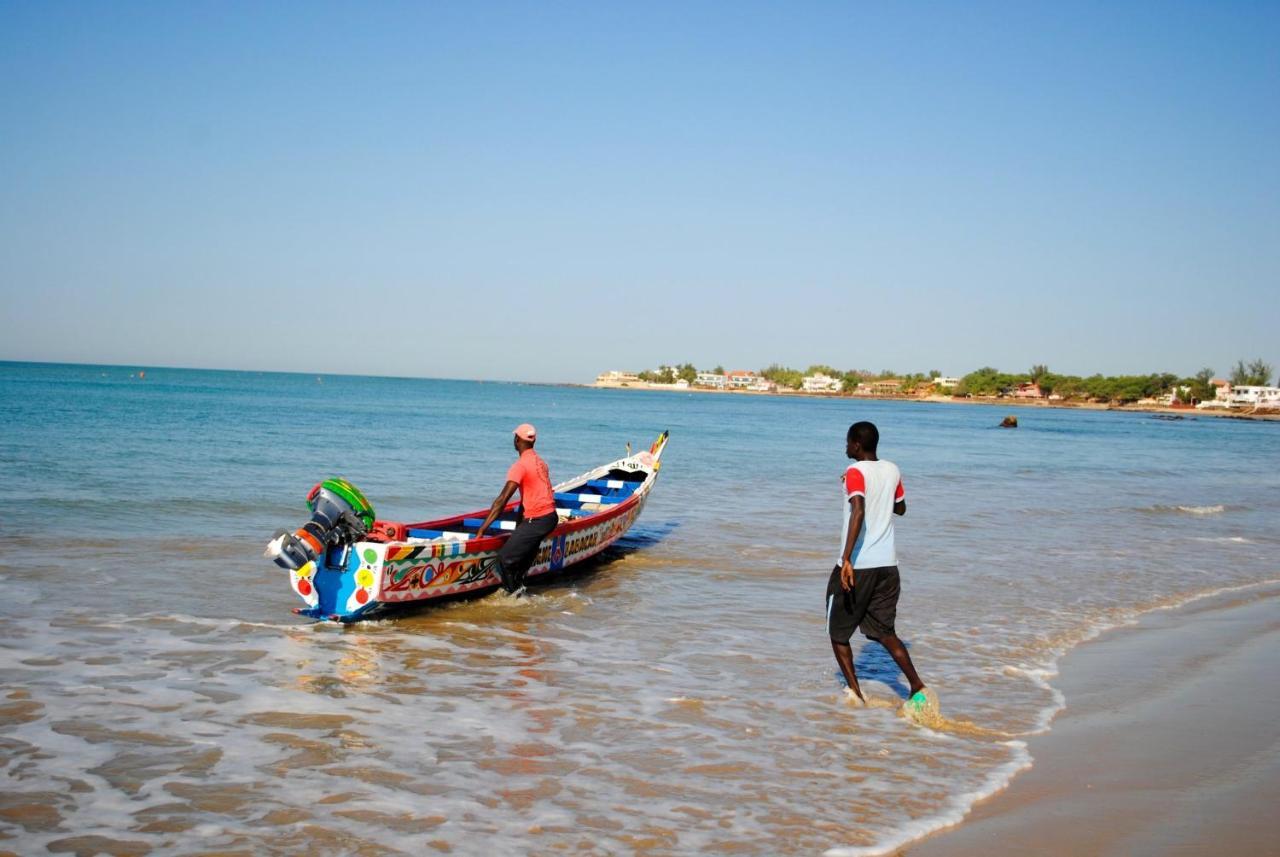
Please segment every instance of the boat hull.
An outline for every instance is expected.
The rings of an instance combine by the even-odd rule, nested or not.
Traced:
[[[289,573],[293,590],[306,604],[293,612],[315,619],[346,622],[366,620],[408,605],[455,599],[496,589],[501,584],[494,571],[497,554],[509,534],[478,538],[453,538],[368,540],[326,550],[322,556]],[[591,480],[614,474],[624,474],[630,480],[644,479],[624,500],[581,516],[563,519],[541,544],[526,577],[531,580],[545,579],[596,555],[618,541],[637,520],[656,481],[665,433],[651,450],[604,465],[556,488],[558,498],[563,490],[579,490]],[[374,525],[374,532],[409,533],[447,525],[459,526],[462,518],[412,525],[381,522]]]

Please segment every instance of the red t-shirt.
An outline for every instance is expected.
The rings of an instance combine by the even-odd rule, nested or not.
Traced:
[[[553,493],[547,463],[532,449],[526,449],[508,471],[507,480],[518,484],[525,518],[536,518],[555,512],[555,507]]]

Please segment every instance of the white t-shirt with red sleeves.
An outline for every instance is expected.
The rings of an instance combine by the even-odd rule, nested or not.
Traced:
[[[895,566],[897,562],[894,538],[893,508],[896,502],[905,498],[899,467],[890,461],[858,461],[848,467],[842,480],[844,489],[843,522],[838,563],[843,562],[843,550],[847,539],[852,507],[850,501],[855,495],[864,497],[864,523],[853,549],[851,560],[854,569],[864,569]]]

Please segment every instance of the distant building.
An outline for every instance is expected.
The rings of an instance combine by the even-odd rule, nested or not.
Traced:
[[[1152,399],[1141,399],[1135,404],[1156,404],[1168,407],[1189,407],[1192,400],[1190,386],[1174,386],[1170,391]]]
[[[738,389],[748,389],[754,384],[758,377],[755,372],[747,370],[737,370],[726,373],[725,377],[727,385],[731,388]]]
[[[746,388],[749,392],[777,392],[777,384],[770,380],[761,377],[756,379],[753,384]]]
[[[1239,385],[1232,389],[1229,400],[1232,407],[1253,407],[1280,408],[1280,388],[1267,386]]]
[[[939,376],[931,380],[933,384],[938,387],[954,387],[960,384],[961,379],[957,377],[943,376]]]
[[[1036,399],[1043,398],[1043,394],[1038,384],[1034,382],[1025,382],[1019,384],[1013,394],[1014,398],[1031,399]]]
[[[1210,386],[1214,388],[1214,399],[1219,400],[1226,401],[1230,400],[1232,392],[1232,386],[1230,382],[1224,379],[1219,379],[1215,378],[1210,381]]]
[[[902,392],[902,381],[893,377],[876,381],[864,381],[855,388],[856,393],[863,395],[896,395]]]
[[[802,380],[802,389],[806,392],[838,392],[842,389],[843,383],[841,379],[831,377],[822,373],[817,373],[813,375],[806,376]]]
[[[639,378],[636,373],[624,372],[616,370],[612,370],[599,374],[596,379],[596,384],[604,386],[616,386],[626,384],[634,384],[639,383]]]
[[[694,384],[698,386],[720,389],[726,388],[726,376],[720,373],[708,372],[698,372]]]

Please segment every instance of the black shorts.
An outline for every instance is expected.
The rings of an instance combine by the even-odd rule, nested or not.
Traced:
[[[541,517],[530,519],[522,519],[498,552],[498,559],[501,564],[506,579],[515,585],[521,584],[538,551],[541,541],[554,530],[558,522],[557,513],[553,511]]]
[[[866,637],[875,640],[885,636],[895,635],[896,608],[900,593],[900,580],[898,567],[894,566],[855,570],[855,586],[853,592],[843,591],[840,579],[841,566],[835,566],[829,580],[826,593],[827,627],[829,635],[836,642],[847,643],[859,626]]]

